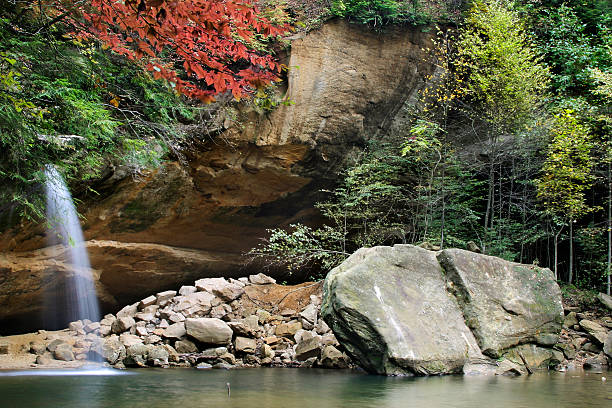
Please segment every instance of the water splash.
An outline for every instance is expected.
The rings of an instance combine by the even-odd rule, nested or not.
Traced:
[[[87,251],[84,245],[83,234],[71,195],[61,175],[54,166],[46,165],[45,172],[47,180],[45,184],[48,227],[48,241],[51,249],[57,257],[64,253],[70,270],[65,278],[64,289],[64,299],[56,299],[55,301],[64,301],[63,307],[56,307],[51,309],[56,311],[55,324],[61,327],[65,327],[69,321],[88,319],[95,322],[100,320],[99,306],[93,281],[91,268]]]

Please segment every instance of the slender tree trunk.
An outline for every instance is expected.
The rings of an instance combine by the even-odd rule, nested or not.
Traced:
[[[611,169],[612,165],[608,159],[608,280],[606,289],[606,293],[610,296],[610,266],[612,263],[612,173]]]
[[[569,230],[569,270],[568,283],[572,285],[573,275],[573,221],[574,220],[570,219]]]
[[[493,163],[491,163],[489,171],[488,190],[487,204],[486,207],[484,225],[484,242],[482,250],[484,254],[486,252],[488,240],[488,233],[489,219],[492,205],[493,197],[494,199],[493,182],[494,172]]]

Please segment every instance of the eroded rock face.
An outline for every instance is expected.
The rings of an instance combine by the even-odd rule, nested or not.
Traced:
[[[522,265],[467,251],[453,249],[435,252],[408,245],[396,245],[392,247],[377,247],[359,250],[330,272],[325,281],[321,314],[347,352],[368,371],[380,374],[439,374],[473,370],[473,366],[480,361],[493,367],[480,350],[493,357],[505,356],[534,367],[546,366],[553,358],[553,351],[535,345],[553,346],[556,342],[564,319],[560,291],[550,271],[529,265]]]
[[[377,247],[359,250],[328,274],[325,283],[321,314],[340,342],[354,359],[368,371],[386,375],[435,374],[460,372],[470,357],[480,357],[480,352],[472,334],[465,324],[463,317],[453,298],[447,294],[441,268],[436,259],[434,252],[410,245],[397,245],[393,247]]]
[[[468,325],[472,330],[484,354],[497,358],[503,350],[516,345],[529,342],[549,346],[556,344],[563,322],[563,310],[560,290],[550,270],[532,265],[525,265],[509,262],[495,257],[483,255],[459,249],[442,250],[438,258],[448,277]]]
[[[268,229],[296,222],[308,222],[318,217],[313,205],[321,188],[329,186],[346,157],[363,146],[368,138],[386,130],[400,108],[413,99],[434,67],[426,62],[424,51],[432,35],[408,28],[393,30],[382,35],[341,21],[333,21],[293,42],[288,64],[292,68],[287,79],[287,98],[294,104],[281,107],[269,114],[262,114],[243,106],[238,111],[239,125],[228,128],[216,141],[203,134],[201,143],[187,154],[188,167],[172,162],[136,178],[121,176],[120,168],[112,171],[95,188],[101,195],[84,198],[79,210],[84,215],[83,230],[104,312],[115,312],[120,306],[138,300],[142,293],[154,293],[205,277],[236,277],[258,271],[245,270],[243,254],[258,243]],[[47,320],[37,319],[44,307],[43,292],[59,293],[58,277],[71,271],[63,256],[52,258],[41,252],[45,245],[44,227],[24,224],[0,234],[0,326],[26,330],[44,327]]]

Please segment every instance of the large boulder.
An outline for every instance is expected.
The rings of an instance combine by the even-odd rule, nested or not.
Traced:
[[[522,343],[536,343],[547,346],[552,346],[557,342],[559,333],[563,323],[563,310],[560,291],[553,274],[549,269],[509,262],[502,259],[458,249],[450,249],[439,252],[438,259],[444,270],[465,317],[467,324],[474,334],[483,353],[498,358],[503,350]]]
[[[408,245],[397,245],[393,247],[362,248],[329,273],[324,284],[321,314],[347,352],[364,368],[371,372],[390,375],[402,375],[417,374],[424,375],[460,372],[470,357],[480,357],[480,352],[472,334],[464,322],[463,316],[454,299],[446,292],[442,269],[438,263],[434,252]]]
[[[453,373],[482,362],[487,365],[493,362],[483,356],[481,350],[493,358],[502,356],[530,367],[545,367],[552,361],[553,351],[538,346],[551,346],[556,343],[563,323],[563,313],[560,291],[550,270],[530,265],[523,265],[472,252],[454,249],[435,252],[408,245],[397,245],[393,247],[377,247],[359,250],[328,274],[324,286],[321,314],[349,355],[369,372],[391,375],[416,374],[423,375]]]
[[[185,328],[188,335],[205,344],[218,345],[225,345],[230,343],[233,333],[232,329],[222,320],[215,318],[189,318],[185,320]]]

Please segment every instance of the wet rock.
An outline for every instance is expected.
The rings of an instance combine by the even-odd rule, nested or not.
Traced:
[[[125,359],[123,361],[126,366],[145,367],[148,355],[149,347],[141,343],[142,344],[135,344],[131,346],[127,347]]]
[[[244,293],[244,288],[235,284],[230,283],[223,278],[207,278],[196,281],[195,284],[196,288],[200,291],[205,291],[211,293],[225,301],[230,302],[239,297]]]
[[[64,343],[57,345],[57,346],[53,352],[53,355],[56,360],[67,361],[72,361],[75,359],[73,353],[72,348],[69,344],[65,343]]]
[[[116,319],[111,325],[111,329],[113,333],[119,334],[129,329],[133,326],[135,325],[135,321],[133,317],[131,316],[121,316]]]
[[[597,296],[597,297],[601,304],[607,308],[608,310],[612,310],[612,296],[610,296],[604,293],[599,293]]]
[[[126,356],[126,349],[123,343],[116,338],[109,338],[102,343],[98,352],[103,358],[111,364],[115,364],[118,362],[123,360]]]
[[[225,369],[227,370],[232,369],[235,367],[231,364],[225,363],[223,362],[219,362],[221,363],[217,363],[211,367],[214,369]]]
[[[70,322],[68,326],[69,330],[74,331],[84,330],[83,329],[84,325],[82,321],[81,320],[77,320],[77,321]]]
[[[597,345],[590,342],[587,342],[582,346],[582,350],[593,353],[597,353],[601,350],[600,349]]]
[[[206,370],[211,369],[214,367],[212,366],[214,365],[203,362],[201,363],[200,363],[195,367],[198,369]]]
[[[84,326],[84,329],[85,333],[91,333],[96,331],[100,329],[101,326],[99,322],[92,322]]]
[[[301,342],[296,345],[295,352],[296,359],[300,361],[304,361],[308,359],[313,357],[317,358],[321,356],[321,351],[319,343],[319,338],[311,337],[306,339],[303,338]]]
[[[285,337],[293,337],[298,330],[302,329],[302,324],[296,321],[292,321],[294,322],[282,323],[276,326],[275,332],[276,336]]]
[[[248,279],[251,284],[259,285],[274,284],[276,283],[276,280],[262,273],[260,273],[256,275],[250,275]]]
[[[561,293],[552,273],[549,269],[509,262],[502,259],[457,249],[448,249],[440,252],[438,259],[451,283],[450,287],[457,299],[467,322],[474,334],[483,353],[497,358],[503,350],[521,343],[534,342],[545,345],[551,345],[555,343],[563,322],[563,309],[561,301]]]
[[[507,351],[503,355],[503,357],[519,365],[524,364],[532,370],[541,369],[546,369],[548,368],[553,357],[553,353],[551,349],[543,348],[533,344],[526,344],[518,346]]]
[[[154,366],[163,366],[168,364],[169,353],[165,346],[162,345],[158,346],[152,346],[148,349],[147,356],[147,364]]]
[[[163,334],[163,337],[168,338],[172,338],[179,339],[183,337],[187,334],[186,328],[184,322],[179,322],[173,324],[166,328]]]
[[[345,356],[335,347],[330,345],[323,348],[320,359],[320,366],[327,368],[339,368],[337,369],[347,368],[348,366]]]
[[[572,360],[576,357],[576,351],[572,344],[566,343],[559,343],[555,345],[556,349],[560,350],[567,359]]]
[[[219,319],[211,318],[190,318],[185,321],[186,333],[197,340],[207,344],[214,344],[221,345],[230,343],[233,334],[232,330],[226,323]]]
[[[250,338],[242,337],[238,336],[235,340],[235,348],[236,352],[243,353],[255,353],[257,345],[255,340]]]
[[[516,376],[525,375],[529,373],[527,371],[523,366],[506,359],[500,361],[496,370],[495,375],[503,375]]]
[[[604,341],[603,351],[608,357],[612,359],[612,331],[608,333],[605,343]]]
[[[60,339],[54,339],[56,340],[52,340],[46,347],[49,352],[53,353],[59,345],[67,344],[64,340]]]
[[[183,354],[190,353],[194,353],[198,351],[197,347],[194,343],[187,339],[183,339],[175,342],[174,346],[177,352]]]
[[[597,323],[589,320],[584,319],[579,322],[580,327],[582,328],[590,335],[602,346],[606,340],[607,336],[607,330]]]
[[[321,315],[351,357],[369,372],[390,375],[432,375],[461,372],[463,366],[469,358],[482,356],[472,333],[465,324],[463,315],[452,298],[448,295],[442,270],[434,252],[410,245],[396,245],[392,247],[361,248],[329,273],[324,283]],[[478,255],[465,251],[473,257]]]

